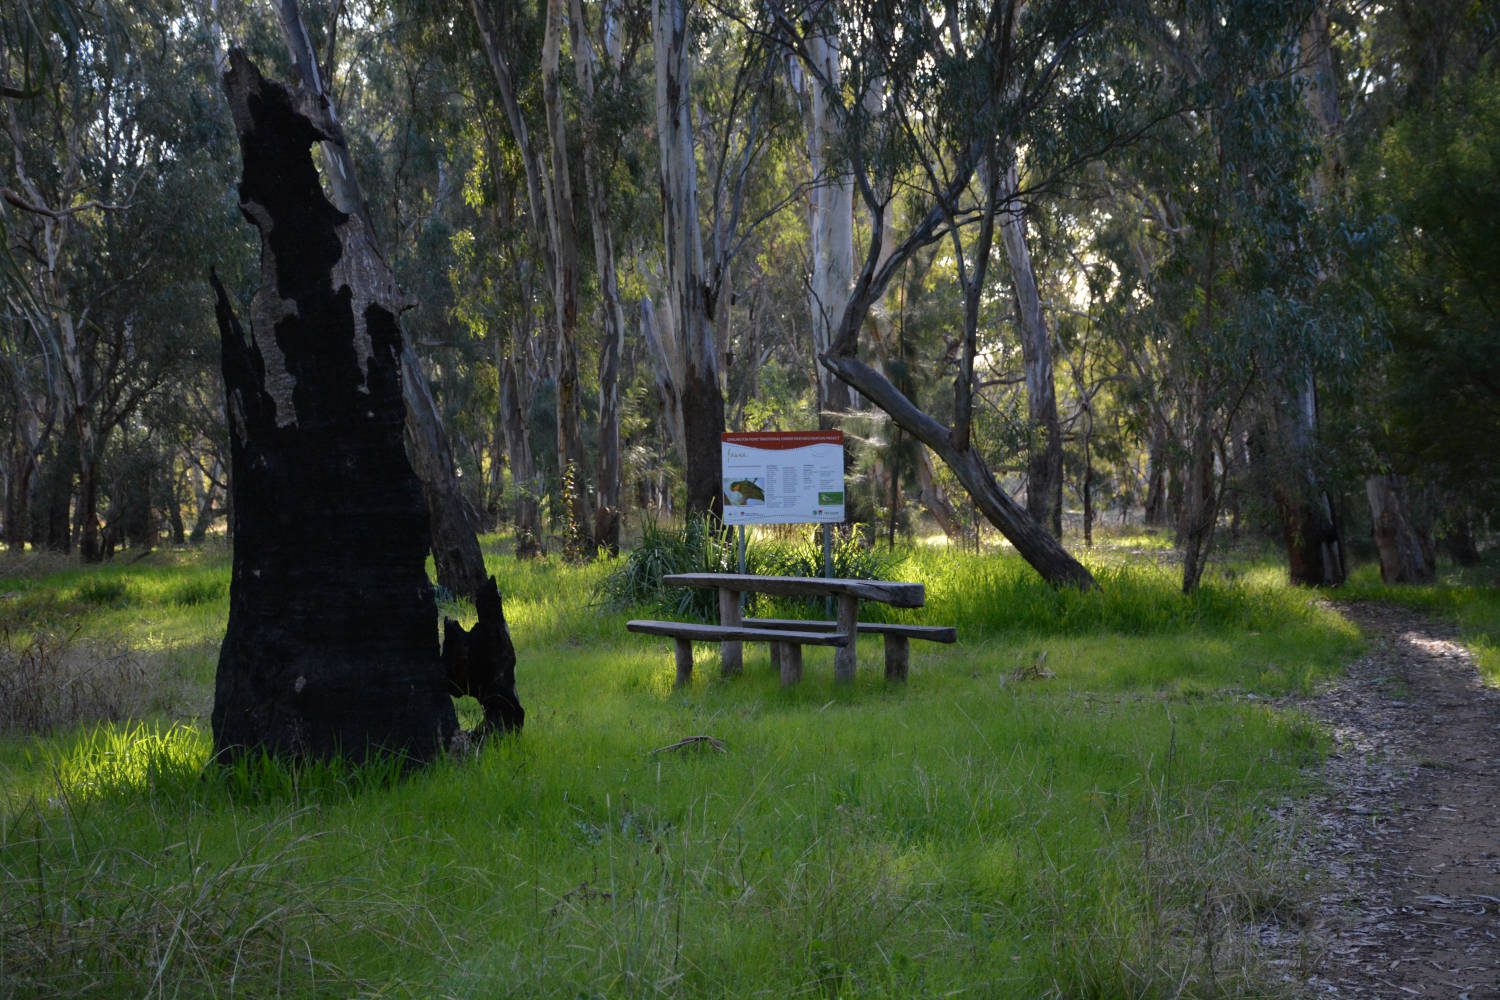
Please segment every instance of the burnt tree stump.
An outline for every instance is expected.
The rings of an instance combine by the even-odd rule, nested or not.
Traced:
[[[261,284],[251,302],[248,338],[218,278],[214,278],[231,444],[234,545],[229,620],[218,663],[212,719],[216,760],[258,750],[282,757],[361,760],[375,752],[428,761],[448,745],[459,728],[449,692],[449,666],[439,652],[435,598],[424,567],[429,548],[428,509],[404,448],[399,292],[362,219],[339,212],[325,197],[311,154],[312,144],[337,137],[337,125],[315,99],[266,79],[241,52],[233,51],[224,80],[242,151],[241,209],[261,235]],[[469,675],[484,678],[497,717],[486,721],[494,728],[518,728],[522,715],[514,691],[514,655],[492,581],[473,638],[459,630]]]

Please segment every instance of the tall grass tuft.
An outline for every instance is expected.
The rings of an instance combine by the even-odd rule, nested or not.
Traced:
[[[733,535],[715,526],[707,517],[687,522],[682,528],[663,527],[649,522],[644,526],[640,544],[620,561],[618,567],[600,582],[599,595],[606,607],[616,610],[648,607],[674,617],[711,621],[717,617],[716,594],[709,589],[665,587],[662,579],[670,574],[704,572],[736,572],[737,555]]]
[[[640,545],[622,558],[617,568],[601,582],[600,595],[606,607],[616,610],[647,608],[673,617],[717,621],[717,596],[712,589],[664,587],[662,579],[669,574],[738,572],[737,540],[733,531],[716,528],[705,518],[678,529],[646,524]],[[792,540],[748,538],[746,549],[746,572],[754,575],[824,576],[824,553],[815,528]],[[831,548],[833,576],[876,580],[888,576],[893,562],[887,552],[865,545],[856,533],[838,533]],[[779,609],[791,613],[817,610],[817,603],[783,600],[773,602],[758,594],[751,598],[753,610]]]
[[[927,584],[927,606],[920,614],[926,619],[991,634],[1075,635],[1093,634],[1158,635],[1197,629],[1261,630],[1310,623],[1319,614],[1304,596],[1281,584],[1271,573],[1246,573],[1205,582],[1193,595],[1182,594],[1176,572],[1168,567],[1101,565],[1092,568],[1099,589],[1087,591],[1049,586],[1019,558],[957,553],[940,550],[913,550],[894,567],[899,576]]]
[[[0,734],[15,732],[40,735],[78,724],[124,720],[146,705],[145,671],[138,657],[127,648],[81,639],[75,631],[66,635],[42,631],[13,636],[8,630],[0,630]]]

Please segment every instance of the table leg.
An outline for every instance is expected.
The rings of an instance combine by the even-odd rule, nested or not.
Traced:
[[[837,625],[838,631],[847,635],[847,645],[836,648],[835,661],[835,681],[840,682],[852,682],[855,676],[856,662],[858,612],[859,599],[851,595],[839,595],[837,601]]]
[[[781,682],[782,686],[789,686],[800,682],[803,670],[802,651],[802,645],[795,643],[777,643],[772,646],[779,650],[778,661]]]
[[[674,686],[681,688],[689,686],[691,682],[693,663],[693,650],[691,640],[679,637],[675,641],[676,680]]]
[[[739,600],[740,594],[736,591],[721,588],[718,592],[719,610],[719,623],[724,626],[740,626],[743,622]],[[726,677],[738,675],[742,672],[743,662],[743,644],[738,641],[721,643],[722,674]]]
[[[896,635],[885,635],[885,676],[888,681],[894,681],[903,682],[907,679],[909,659],[909,640],[906,636]]]

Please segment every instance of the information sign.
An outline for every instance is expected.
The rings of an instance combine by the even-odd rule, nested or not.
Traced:
[[[725,524],[732,525],[819,523],[842,523],[845,514],[843,433],[835,431],[723,433],[721,450]]]

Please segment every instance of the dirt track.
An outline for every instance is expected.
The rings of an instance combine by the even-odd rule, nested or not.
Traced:
[[[1362,998],[1500,998],[1500,692],[1481,686],[1469,653],[1455,641],[1455,631],[1405,610],[1373,605],[1338,605],[1374,642],[1369,652],[1350,667],[1346,677],[1304,707],[1332,728],[1337,746],[1323,768],[1329,791],[1302,814],[1312,825],[1303,860],[1325,888],[1300,932],[1279,935],[1277,964],[1311,996]]]

